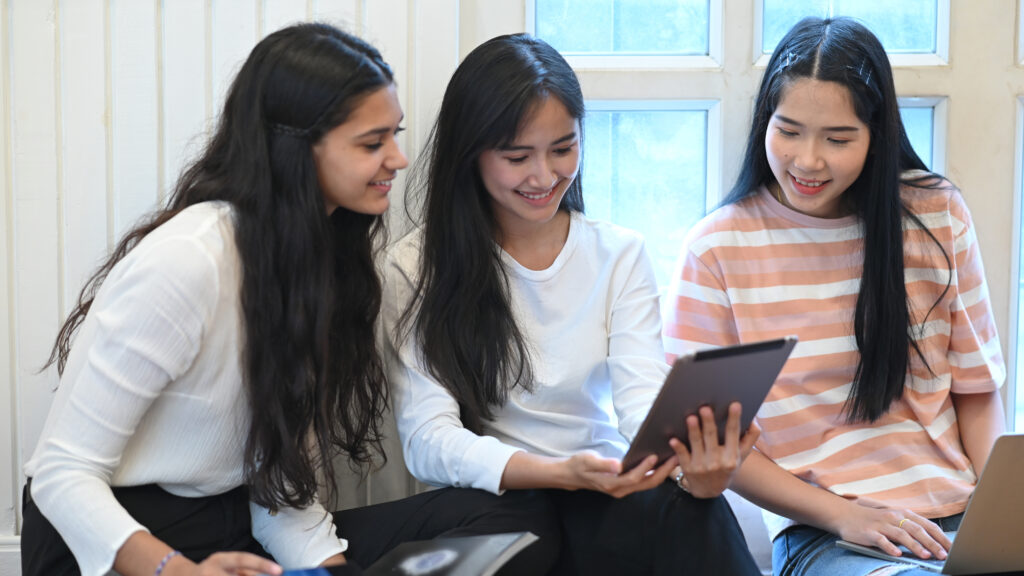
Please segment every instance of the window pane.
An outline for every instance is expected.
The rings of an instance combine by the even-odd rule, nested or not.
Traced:
[[[937,0],[763,0],[763,39],[762,52],[770,53],[789,29],[802,18],[808,16],[849,16],[858,19],[875,33],[889,53],[934,53],[936,49]]]
[[[646,237],[648,250],[654,263],[659,286],[666,288],[685,233],[705,212],[707,152],[707,112],[703,110],[640,110],[622,111],[588,110],[585,126],[583,181],[586,212],[590,217],[605,220],[640,231]]]
[[[536,0],[536,34],[564,54],[649,54],[702,55],[708,53],[709,22],[709,0]]]
[[[933,167],[932,149],[933,139],[934,107],[901,107],[900,112],[909,139],[914,150],[929,169]]]

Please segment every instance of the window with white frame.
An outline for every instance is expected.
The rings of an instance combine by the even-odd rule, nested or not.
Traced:
[[[685,233],[706,213],[709,165],[708,144],[710,130],[717,130],[717,107],[714,102],[692,101],[588,101],[584,128],[583,179],[585,190],[585,204],[588,215],[644,232],[648,250],[654,264],[659,286],[666,287]]]
[[[760,49],[763,54],[769,54],[789,29],[801,19],[807,16],[846,16],[858,19],[874,32],[890,54],[926,54],[944,56],[946,49],[941,40],[948,36],[939,32],[944,25],[948,25],[948,3],[935,0],[904,0],[890,1],[868,0],[763,0]]]
[[[710,18],[710,2],[706,0],[565,0],[551,1],[539,0],[536,4],[536,33],[565,55],[705,55],[709,54]]]
[[[585,184],[585,203],[589,215],[642,231],[646,238],[661,288],[667,285],[679,248],[688,229],[719,201],[734,178],[743,144],[720,145],[724,134],[720,118],[722,101],[748,114],[752,104],[749,96],[741,102],[724,86],[709,98],[664,100],[652,83],[651,99],[617,98],[594,92],[614,92],[608,89],[588,91],[582,178]],[[721,37],[723,1],[717,0],[537,0],[526,5],[532,31],[563,53],[584,81],[590,75],[621,77],[623,83],[645,82],[645,75],[663,83],[666,74],[677,74],[679,83],[687,83],[694,74],[704,75],[699,80],[724,73],[719,45],[738,39]],[[755,1],[756,51],[741,72],[753,95],[768,54],[791,24],[808,15],[849,15],[863,20],[896,48],[892,53],[945,58],[945,39],[949,35],[940,28],[948,19],[948,0],[900,0],[896,9],[880,9],[878,1],[854,0]],[[911,143],[926,165],[941,172],[944,163],[943,127],[935,123],[944,118],[945,103],[943,98],[901,97],[901,111]],[[744,140],[746,131],[734,130],[734,139]],[[616,81],[601,83],[615,87]]]

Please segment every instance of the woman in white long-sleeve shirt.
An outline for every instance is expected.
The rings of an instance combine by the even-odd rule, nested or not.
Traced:
[[[642,240],[635,233],[584,217],[579,169],[584,107],[579,81],[565,60],[550,45],[526,35],[496,37],[471,51],[449,82],[430,144],[423,187],[424,225],[388,252],[382,318],[395,355],[390,371],[399,430],[408,467],[419,479],[432,484],[485,490],[506,496],[539,488],[555,503],[563,529],[564,550],[557,574],[757,574],[729,505],[720,496],[757,433],[747,434],[741,442],[736,405],[725,445],[719,445],[712,420],[690,418],[692,452],[675,442],[682,475],[667,483],[675,458],[656,468],[653,456],[631,471],[622,471],[620,461],[669,371],[661,342],[657,287]]]
[[[59,335],[51,359],[63,376],[40,443],[28,464],[22,548],[24,576],[80,573],[95,576],[114,570],[125,576],[196,574],[279,574],[284,568],[343,564],[347,556],[365,564],[402,540],[431,537],[443,530],[413,520],[415,514],[434,516],[446,503],[425,497],[374,510],[373,524],[346,522],[347,511],[332,517],[316,500],[321,466],[332,479],[331,458],[341,452],[364,464],[379,445],[379,424],[386,396],[384,373],[373,335],[382,292],[371,255],[394,176],[408,164],[395,139],[403,119],[390,69],[373,46],[324,24],[301,24],[273,33],[256,45],[231,87],[216,133],[196,162],[183,174],[168,205],[129,232],[92,278]]]

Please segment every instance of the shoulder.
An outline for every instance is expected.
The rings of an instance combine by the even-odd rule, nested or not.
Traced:
[[[139,244],[136,250],[141,254],[157,251],[192,248],[213,254],[220,254],[235,248],[234,235],[234,211],[230,204],[222,202],[204,202],[187,207],[147,235]]]
[[[616,252],[641,249],[644,243],[644,239],[641,233],[635,230],[603,220],[592,219],[579,212],[573,212],[571,225],[575,230],[579,240],[584,246],[598,246],[604,249]]]
[[[423,239],[423,231],[422,227],[417,227],[387,248],[384,253],[384,274],[386,278],[392,278],[396,276],[402,276],[411,282],[417,277],[420,263]]]
[[[756,232],[764,230],[769,219],[774,217],[768,212],[760,195],[756,193],[737,202],[718,207],[700,220],[687,232],[683,242],[684,248],[698,256],[721,246],[735,244],[737,236],[741,236],[748,232]]]
[[[947,224],[953,226],[955,233],[964,227],[969,227],[971,222],[970,213],[961,191],[946,178],[924,171],[908,171],[901,174],[901,199],[908,210],[922,220],[930,228]]]
[[[151,232],[116,265],[109,280],[141,285],[160,283],[163,290],[172,289],[184,298],[194,298],[198,301],[211,300],[219,290],[222,278],[229,269],[233,273],[237,266],[238,258],[234,237],[233,211],[229,204],[218,202],[207,202],[188,207]]]

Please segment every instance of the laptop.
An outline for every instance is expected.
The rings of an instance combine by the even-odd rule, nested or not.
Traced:
[[[1024,514],[1024,434],[1007,434],[997,439],[967,508],[958,531],[950,534],[953,542],[945,561],[918,558],[905,548],[901,548],[905,556],[891,556],[874,547],[867,547],[841,540],[836,543],[842,548],[879,558],[913,564],[936,573],[957,575],[1024,571],[1024,534],[1022,534],[1021,522]]]
[[[741,419],[741,431],[746,431],[797,342],[796,335],[783,338],[688,352],[678,357],[621,463],[623,473],[629,471],[651,454],[657,454],[659,464],[676,454],[669,444],[669,439],[675,437],[688,446],[687,415],[696,413],[701,406],[710,405],[714,411],[720,444],[724,442],[729,403],[739,401],[743,408]]]

